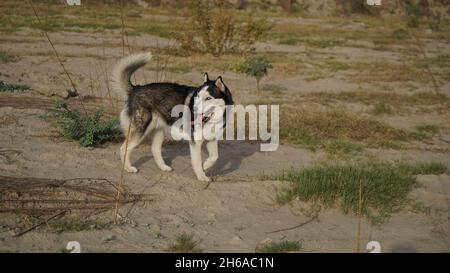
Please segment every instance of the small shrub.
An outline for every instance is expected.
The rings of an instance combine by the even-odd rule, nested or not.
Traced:
[[[285,241],[278,242],[274,242],[266,244],[257,248],[256,247],[256,252],[259,253],[284,253],[293,251],[297,251],[301,249],[301,246],[299,242],[293,241],[289,241],[285,240]]]
[[[221,55],[225,53],[241,52],[245,52],[250,50],[255,42],[260,41],[271,27],[265,18],[257,20],[250,14],[244,20],[240,20],[235,12],[229,9],[227,1],[221,0],[210,1],[198,0],[192,0],[190,6],[187,21],[183,30],[177,39],[181,43],[181,48],[187,51],[197,51],[210,53],[214,55]]]
[[[56,105],[56,112],[49,116],[57,120],[57,127],[61,129],[64,136],[70,139],[77,140],[83,147],[92,146],[96,146],[105,143],[105,142],[118,139],[121,135],[121,133],[118,127],[120,122],[115,118],[109,121],[104,121],[102,118],[104,112],[100,109],[89,115],[82,115],[78,109],[72,111],[68,109],[66,104],[63,102],[58,102]]]
[[[263,57],[249,57],[239,63],[235,69],[239,72],[255,78],[256,80],[256,86],[258,91],[260,90],[259,85],[261,79],[268,74],[268,70],[272,68],[273,67],[269,60]]]
[[[9,84],[5,82],[1,81],[0,82],[0,92],[11,92],[18,91],[23,92],[29,90],[30,88],[28,85],[24,84]]]

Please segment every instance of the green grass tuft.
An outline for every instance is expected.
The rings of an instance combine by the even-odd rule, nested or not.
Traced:
[[[29,90],[30,88],[28,85],[24,84],[9,84],[2,81],[0,81],[0,92],[13,92],[17,91],[22,92]]]
[[[376,115],[387,114],[391,114],[392,112],[392,107],[387,104],[383,102],[378,102],[374,104],[373,107],[372,113]]]
[[[0,52],[0,63],[5,63],[17,61],[18,57],[7,52],[1,51]]]
[[[446,172],[446,166],[440,163],[397,164],[381,163],[360,163],[356,164],[317,166],[300,170],[291,170],[279,175],[265,178],[279,180],[292,181],[291,187],[279,193],[276,200],[282,204],[286,203],[297,197],[303,201],[317,202],[326,207],[339,207],[345,214],[350,213],[357,214],[359,203],[359,186],[361,181],[362,189],[362,215],[366,216],[372,223],[377,224],[383,223],[389,219],[391,214],[399,210],[407,201],[407,196],[410,191],[419,186],[419,183],[414,176],[418,174],[437,174]]]
[[[259,253],[283,253],[295,251],[299,251],[301,248],[300,242],[292,241],[283,240],[285,241],[277,242],[272,242],[256,248],[256,252]]]
[[[177,237],[176,242],[176,243],[169,247],[168,251],[171,252],[182,252],[187,253],[185,252],[194,253],[202,252],[203,250],[199,248],[197,248],[197,243],[193,241],[193,235],[189,235],[185,233],[184,233]]]
[[[365,146],[359,143],[343,140],[329,140],[325,145],[325,150],[328,154],[333,155],[340,156],[355,155],[363,151],[364,147]]]

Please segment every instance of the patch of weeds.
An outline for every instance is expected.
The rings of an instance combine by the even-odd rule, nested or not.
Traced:
[[[343,62],[333,61],[328,61],[324,66],[324,68],[332,72],[342,71],[343,70],[347,70],[351,68],[352,67],[348,64]]]
[[[436,66],[440,68],[450,67],[450,54],[441,54],[431,59],[431,64]]]
[[[296,37],[283,37],[281,38],[277,41],[278,44],[289,45],[296,45],[302,40]]]
[[[67,106],[64,102],[58,102],[55,107],[56,111],[41,117],[45,120],[52,119],[56,120],[57,127],[62,131],[63,135],[67,138],[77,140],[79,144],[85,147],[99,145],[109,141],[117,140],[121,135],[119,128],[119,122],[117,118],[106,121],[103,118],[103,111],[100,109],[96,111],[92,114],[86,115],[81,114],[79,109],[69,110]]]
[[[262,87],[262,90],[267,91],[269,91],[273,96],[277,98],[281,98],[283,94],[283,90],[284,91],[288,90],[285,87],[273,84],[267,84]]]
[[[281,112],[280,123],[280,136],[282,140],[290,143],[303,145],[311,149],[323,147],[325,142],[331,140],[341,140],[363,142],[375,146],[380,146],[380,144],[389,141],[406,141],[410,139],[409,134],[405,131],[397,129],[378,121],[354,115],[341,110],[335,110],[321,111],[313,109],[288,109],[284,108]]]
[[[17,56],[11,54],[7,52],[1,51],[0,52],[0,63],[3,63],[14,62],[18,60]]]
[[[322,48],[326,48],[340,46],[346,45],[344,40],[336,39],[327,39],[322,38],[318,39],[307,39],[303,40],[307,45],[311,47]]]
[[[440,126],[436,124],[418,124],[420,125],[416,125],[415,128],[418,133],[418,137],[429,138],[434,136],[440,132]]]
[[[29,90],[30,88],[28,85],[24,84],[9,84],[3,81],[0,81],[0,92],[13,92],[17,91],[22,92]]]
[[[373,105],[372,113],[376,115],[386,114],[390,114],[392,113],[392,109],[391,106],[390,106],[384,102],[378,102]]]
[[[266,84],[261,88],[264,90],[272,92],[282,92],[287,90],[287,88],[279,85],[273,84]]]
[[[417,175],[422,174],[420,175],[435,174],[433,175],[443,174],[447,172],[447,166],[444,164],[440,162],[420,162],[413,165],[404,163],[399,163],[398,166],[403,172],[412,174],[413,175]]]
[[[309,97],[315,97],[322,101],[339,100],[347,102],[352,102],[363,103],[369,105],[374,102],[388,104],[386,105],[394,104],[398,107],[409,105],[432,105],[439,104],[450,101],[448,97],[444,94],[438,94],[430,92],[416,92],[410,95],[403,95],[390,92],[371,92],[363,90],[354,90],[356,91],[337,92],[339,93],[329,92],[315,92],[305,95]]]
[[[388,140],[386,141],[380,141],[382,142],[378,143],[379,147],[384,148],[392,149],[397,150],[403,149],[404,145],[404,143],[397,141]]]
[[[176,34],[175,33],[169,24],[153,23],[149,23],[151,24],[146,24],[133,27],[133,30],[128,33],[127,34],[131,36],[139,36],[143,34],[153,35],[165,38],[176,38]]]
[[[112,228],[112,222],[104,222],[86,219],[75,218],[71,217],[63,217],[65,218],[55,219],[43,224],[42,227],[43,227],[50,231],[59,232],[74,231],[97,230],[103,230]],[[41,223],[42,220],[34,218],[31,222],[35,224]]]
[[[300,170],[293,170],[287,171],[282,174],[271,177],[273,179],[292,182],[291,187],[278,195],[277,201],[285,203],[290,201],[296,197],[303,201],[317,202],[326,207],[339,207],[345,214],[352,213],[357,215],[361,202],[361,213],[374,224],[384,223],[390,218],[391,214],[400,210],[408,201],[407,196],[413,189],[421,186],[414,175],[421,173],[425,174],[440,173],[444,171],[440,163],[430,163],[426,165],[416,164],[396,164],[377,162],[375,163],[365,163],[316,166]],[[361,201],[359,200],[360,182],[361,184]]]
[[[344,156],[355,155],[362,152],[364,148],[364,145],[360,144],[360,143],[342,140],[331,140],[326,143],[324,148],[327,153],[331,155],[340,156]]]
[[[395,30],[391,33],[391,37],[398,40],[404,40],[409,37],[407,36],[409,35],[407,30],[403,28],[400,28]]]
[[[291,241],[283,240],[285,241],[277,242],[272,242],[256,248],[256,253],[285,253],[289,252],[298,251],[302,248],[299,242],[295,241]]]
[[[189,235],[185,233],[184,233],[177,237],[176,242],[176,243],[170,246],[168,250],[170,252],[180,252],[187,253],[185,252],[191,253],[195,253],[202,252],[203,250],[199,248],[197,248],[197,243],[193,241],[193,235]]]

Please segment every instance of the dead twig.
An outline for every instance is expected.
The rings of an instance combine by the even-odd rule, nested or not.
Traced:
[[[49,218],[45,220],[40,223],[35,225],[28,229],[13,236],[15,237],[19,237],[41,226],[58,217],[62,217],[69,211],[65,210],[61,212],[56,214]]]
[[[265,234],[270,234],[280,232],[287,231],[299,228],[308,224],[312,222],[318,218],[318,216],[317,215],[302,223],[293,227],[286,228],[282,229],[275,230],[273,231],[265,232]]]

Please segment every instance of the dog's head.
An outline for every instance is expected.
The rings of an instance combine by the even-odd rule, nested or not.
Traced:
[[[225,84],[221,76],[220,76],[215,80],[210,80],[208,74],[205,72],[203,84],[198,88],[193,97],[193,102],[194,120],[200,120],[204,124],[208,122],[211,123],[217,123],[223,120],[225,113],[225,109],[226,105],[230,105],[234,104],[231,93],[229,89]]]

